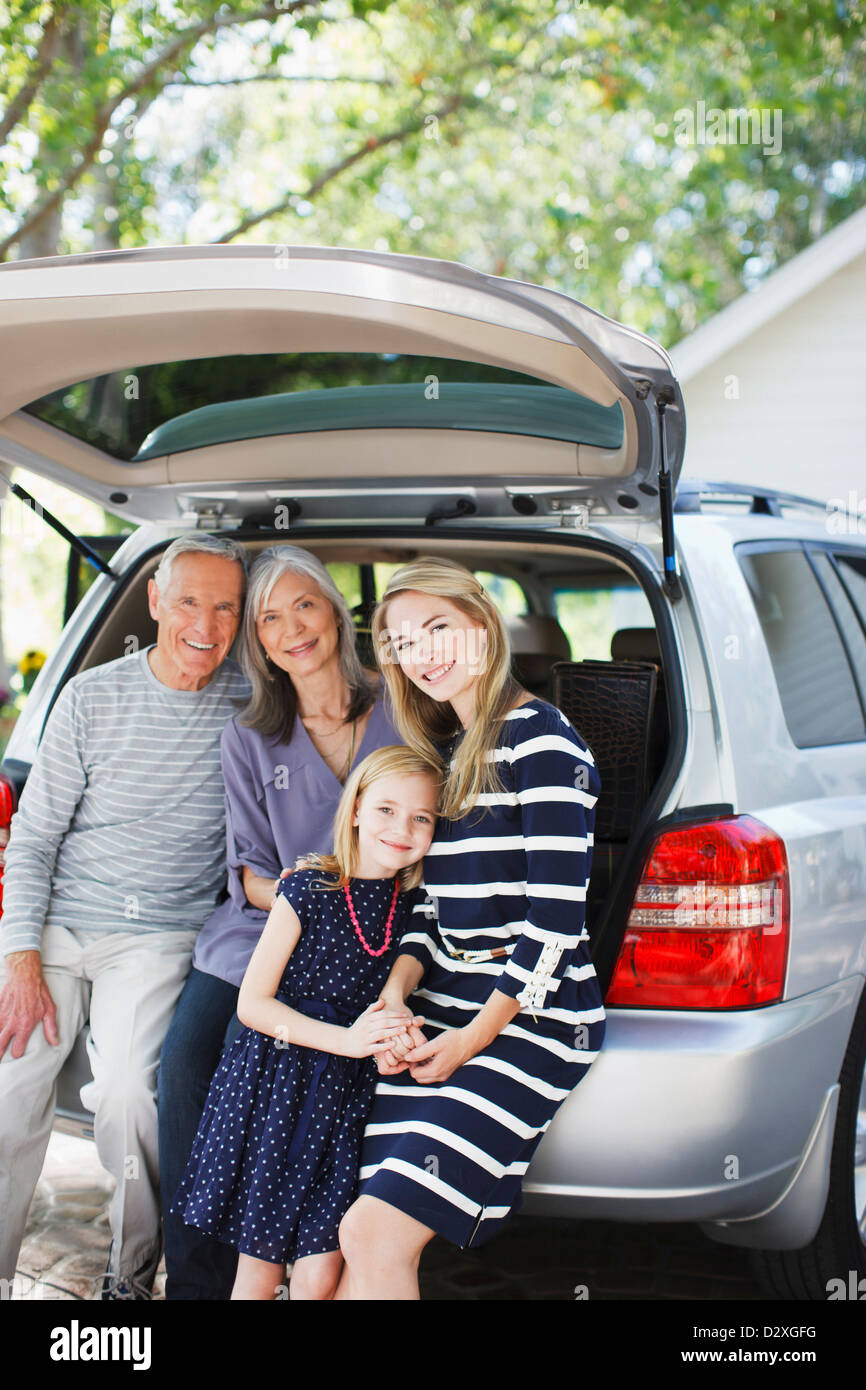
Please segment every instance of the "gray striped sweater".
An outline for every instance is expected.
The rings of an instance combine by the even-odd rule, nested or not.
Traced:
[[[162,684],[149,668],[148,649],[78,674],[66,685],[55,703],[13,821],[6,851],[1,954],[39,948],[44,924],[97,932],[195,929],[202,925],[223,896],[226,872],[224,789],[220,761],[220,738],[224,725],[250,693],[247,680],[235,663],[227,659],[201,691],[177,691]]]

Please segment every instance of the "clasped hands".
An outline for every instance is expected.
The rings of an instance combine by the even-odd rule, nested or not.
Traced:
[[[388,1047],[375,1054],[380,1077],[395,1075],[408,1069],[413,1079],[421,1084],[436,1084],[444,1081],[475,1053],[468,1042],[462,1028],[447,1029],[431,1040],[427,1039],[420,1026],[426,1021],[423,1017],[415,1016],[404,1006],[407,1023],[406,1031],[389,1040]],[[388,1006],[392,1009],[400,1007],[389,999]]]

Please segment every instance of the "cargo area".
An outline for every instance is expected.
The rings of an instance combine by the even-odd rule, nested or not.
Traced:
[[[252,559],[266,546],[289,542],[313,551],[326,564],[354,614],[364,665],[375,668],[370,633],[371,614],[394,569],[422,554],[446,556],[476,571],[503,613],[511,641],[515,673],[525,688],[559,706],[592,750],[601,775],[602,791],[596,810],[593,865],[587,902],[587,920],[600,977],[607,979],[621,941],[625,917],[619,899],[635,875],[635,834],[646,825],[646,813],[667,761],[671,739],[670,678],[652,608],[637,575],[598,542],[545,543],[536,533],[531,539],[498,538],[413,531],[396,537],[394,527],[363,539],[316,532],[239,534]],[[155,640],[156,629],[147,606],[147,583],[158,563],[162,549],[153,549],[129,570],[80,645],[65,678],[143,648]],[[85,1133],[90,1117],[81,1109],[77,1090],[89,1076],[82,1038],[59,1078],[59,1122],[72,1132]]]

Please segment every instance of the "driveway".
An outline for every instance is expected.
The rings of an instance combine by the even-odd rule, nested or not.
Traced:
[[[576,1296],[593,1300],[702,1301],[763,1299],[744,1252],[708,1241],[696,1228],[684,1225],[647,1226],[602,1222],[573,1222],[517,1216],[503,1235],[479,1253],[464,1253],[437,1239],[422,1259],[422,1297],[427,1300],[518,1301],[573,1301]],[[54,1132],[30,1214],[19,1263],[17,1298],[72,1301],[97,1297],[110,1241],[106,1209],[113,1182],[101,1169],[93,1143]],[[156,1280],[155,1299],[163,1298],[164,1272],[162,1266]]]

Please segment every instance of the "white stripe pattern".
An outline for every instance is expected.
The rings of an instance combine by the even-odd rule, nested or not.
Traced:
[[[219,743],[225,725],[249,694],[248,681],[232,661],[225,662],[201,691],[176,691],[161,684],[149,669],[147,649],[75,676],[64,688],[54,706],[13,822],[6,854],[2,932],[2,951],[39,949],[45,923],[91,931],[187,930],[201,926],[220,900],[225,878],[225,807]]]
[[[505,718],[493,762],[502,785],[455,821],[440,821],[424,867],[429,913],[423,928],[404,937],[400,947],[423,963],[426,974],[410,1000],[435,1030],[454,1031],[473,1021],[495,990],[517,1001],[521,1008],[488,1045],[439,1084],[423,1084],[406,1071],[380,1081],[366,1134],[361,1165],[362,1191],[391,1203],[458,1244],[477,1244],[493,1235],[514,1204],[530,1157],[557,1109],[598,1054],[604,1031],[604,1010],[588,947],[585,912],[599,780],[591,755],[560,712],[534,699]],[[489,957],[493,946],[506,948],[502,957]]]

